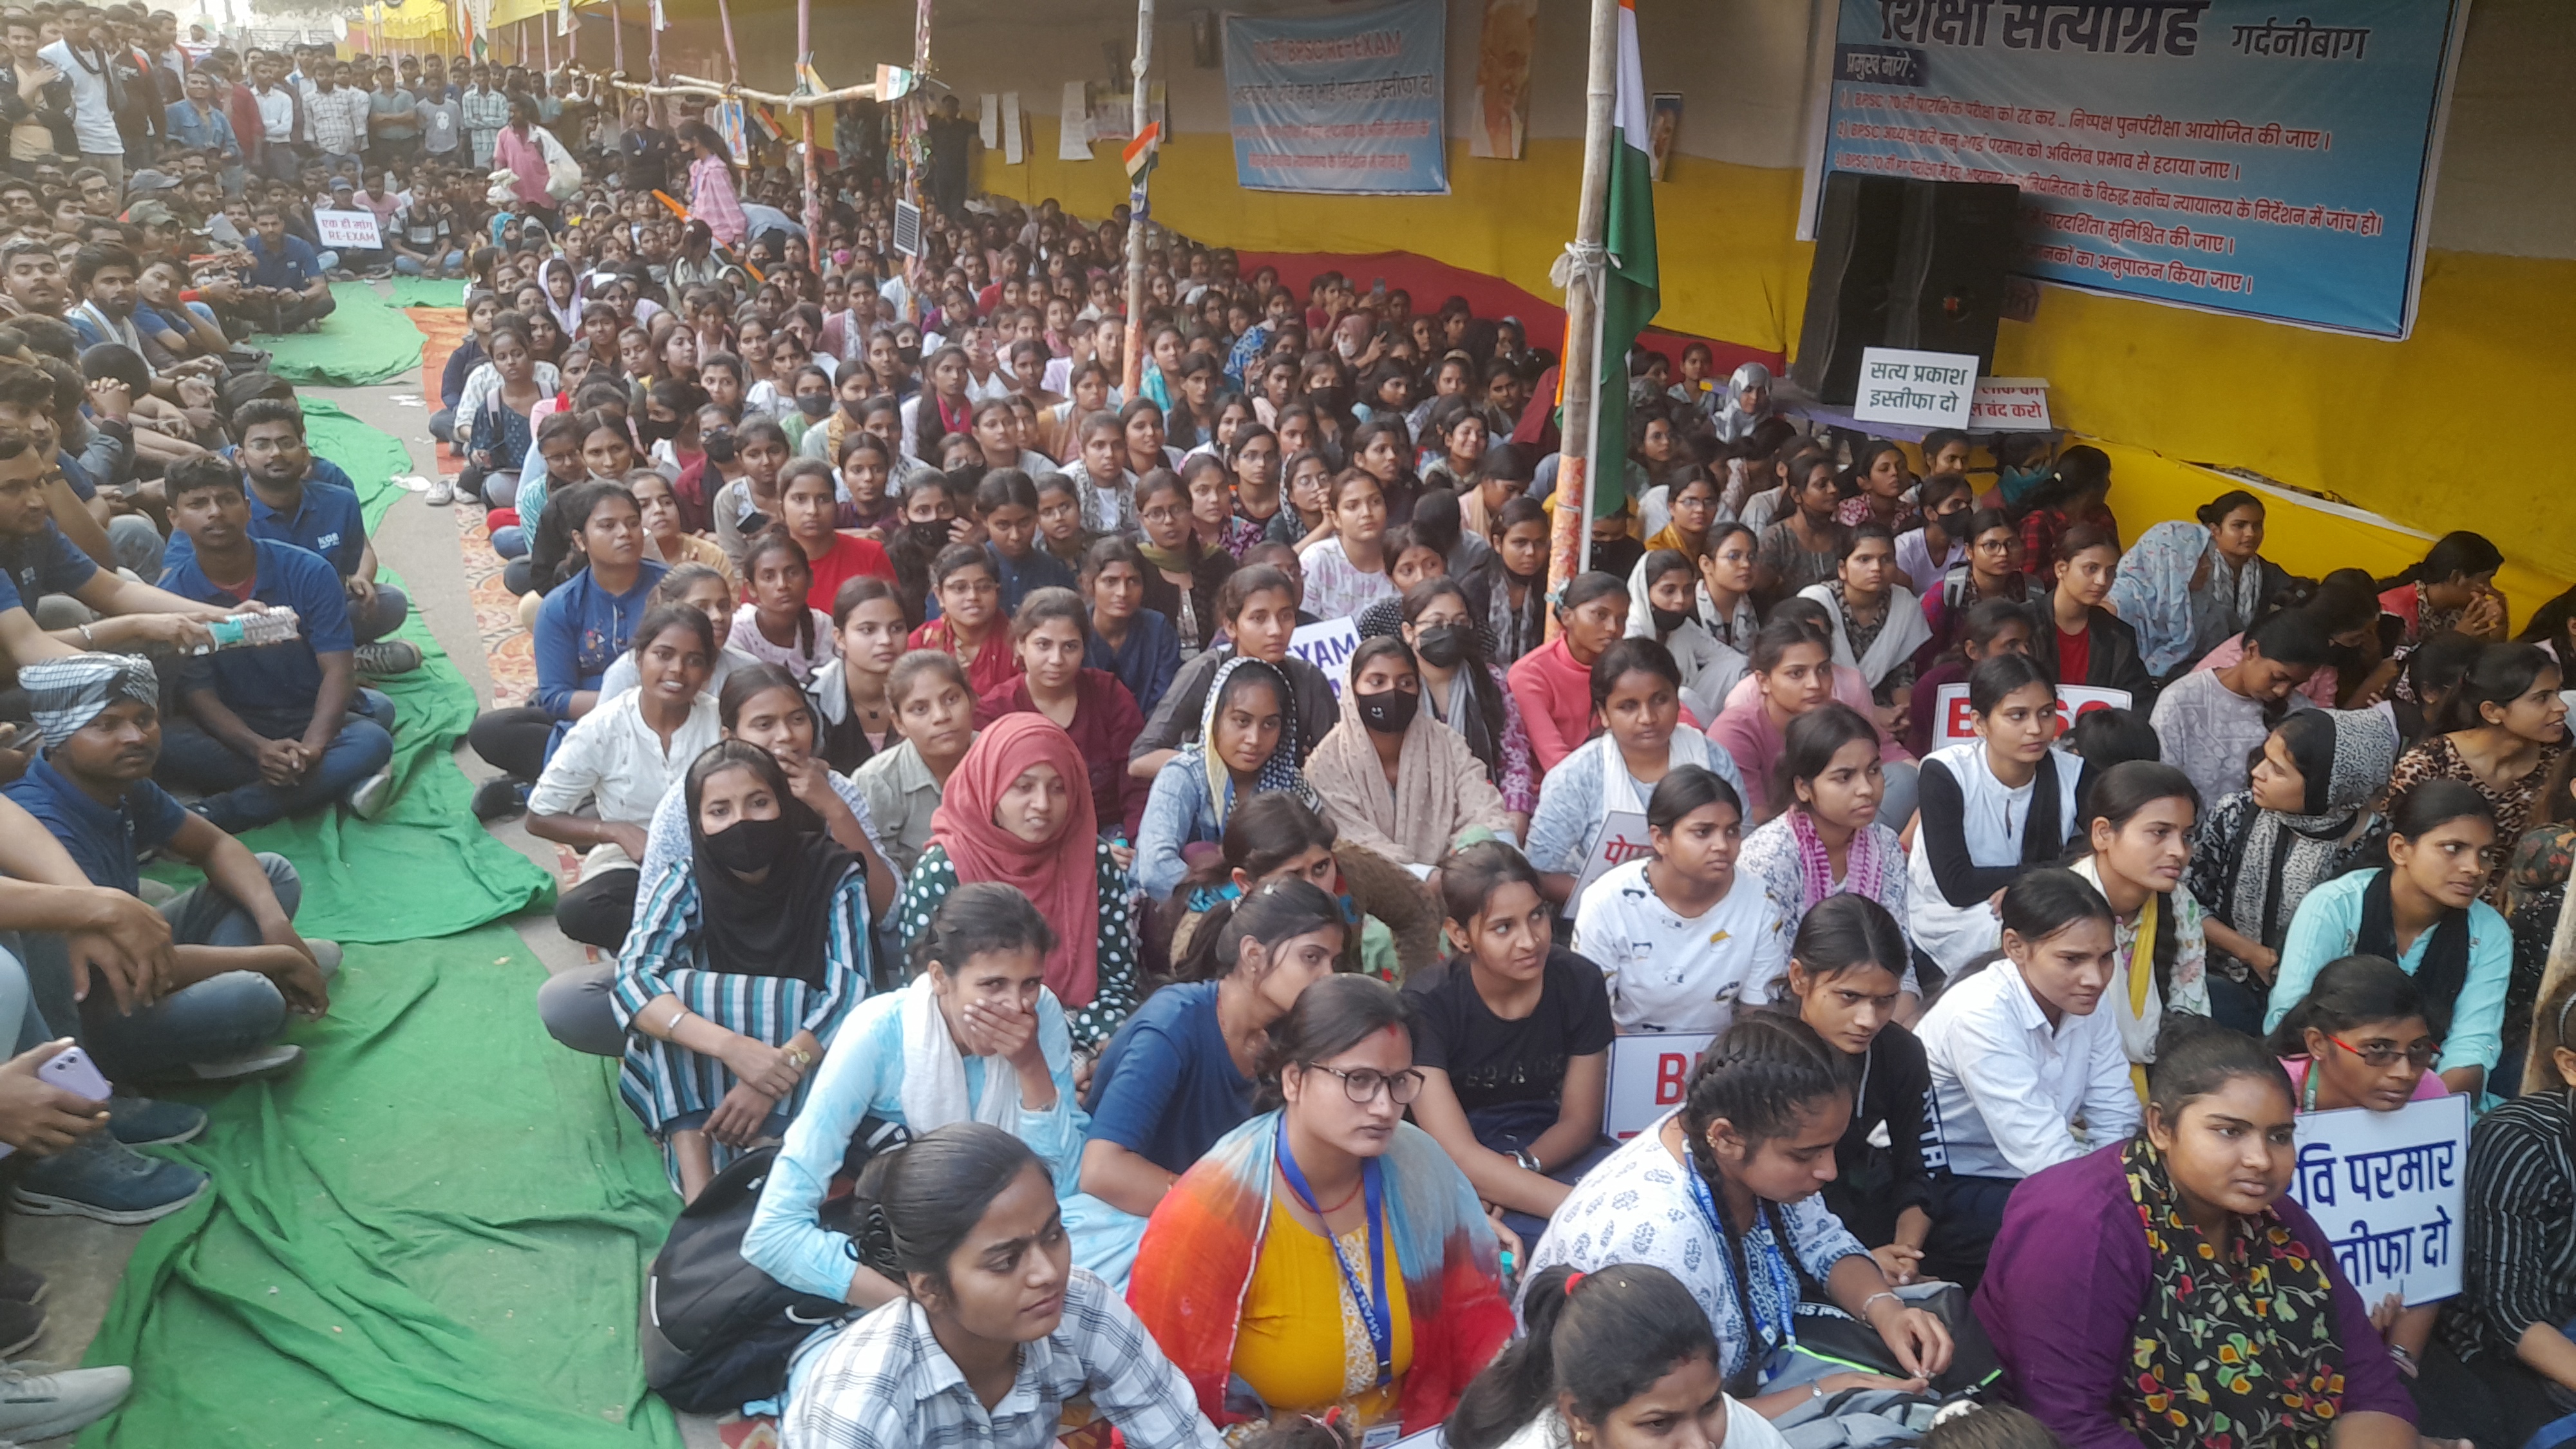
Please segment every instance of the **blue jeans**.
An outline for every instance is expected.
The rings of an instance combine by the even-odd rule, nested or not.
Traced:
[[[374,607],[361,609],[353,599],[349,610],[356,641],[360,645],[378,641],[390,635],[402,625],[408,614],[408,598],[401,590],[379,583],[376,587]]]
[[[434,256],[425,264],[422,259],[397,253],[392,260],[392,267],[398,275],[413,277],[425,276],[431,264],[441,271],[460,271],[465,263],[465,253],[461,250],[450,250]]]
[[[288,1023],[285,997],[268,977],[252,971],[230,971],[205,979],[128,1014],[119,1014],[112,993],[96,983],[80,1007],[83,1042],[113,1081],[143,1081],[183,1074],[189,1064],[233,1057],[273,1042]],[[247,947],[264,944],[250,912],[209,883],[175,896],[159,908],[179,945]],[[284,912],[291,918],[300,907],[300,877],[284,856],[264,852],[256,855]],[[60,937],[35,937],[30,943],[50,942],[59,950]]]
[[[166,783],[200,791],[206,796],[198,809],[218,827],[236,834],[264,823],[321,809],[390,762],[396,709],[389,697],[374,689],[357,689],[351,710],[315,768],[298,784],[281,790],[264,783],[256,759],[240,753],[181,713],[167,717],[157,775]],[[277,710],[240,711],[244,723],[267,739],[299,739],[312,719],[309,707],[300,712]]]
[[[496,554],[505,560],[512,560],[520,558],[527,554],[529,546],[527,532],[523,526],[512,525],[493,530],[490,537],[491,546]]]

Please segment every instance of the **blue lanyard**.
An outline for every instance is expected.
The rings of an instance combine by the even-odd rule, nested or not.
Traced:
[[[1728,1227],[1701,1172],[1692,1164],[1684,1163],[1694,1200],[1729,1254],[1730,1276],[1734,1279],[1735,1295],[1748,1333],[1758,1338],[1766,1350],[1795,1344],[1794,1326],[1784,1327],[1776,1340],[1772,1329],[1760,1321],[1749,1285],[1753,1255],[1749,1232],[1739,1237]],[[1756,1227],[1764,1226],[1765,1205],[1756,1199]],[[1777,1273],[1773,1273],[1775,1292],[1779,1286]],[[1775,1237],[1774,1252],[1783,1251]]]
[[[1378,1366],[1377,1386],[1385,1387],[1392,1379],[1392,1349],[1391,1318],[1386,1310],[1385,1259],[1382,1244],[1383,1187],[1380,1165],[1375,1159],[1364,1160],[1362,1167],[1368,1237],[1368,1247],[1373,1293],[1362,1289],[1344,1257],[1304,1175],[1294,1161],[1283,1122],[1278,1135],[1276,1153],[1281,1171],[1297,1201],[1323,1223],[1325,1242],[1346,1287],[1354,1299],[1372,1343]]]

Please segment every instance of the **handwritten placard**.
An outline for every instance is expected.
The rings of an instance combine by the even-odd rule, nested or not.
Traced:
[[[1968,426],[1973,430],[2010,432],[2043,431],[2051,428],[2046,379],[2027,378],[1986,378],[1978,379],[1972,399]]]
[[[1980,366],[1977,355],[1927,352],[1902,349],[1866,348],[1864,354],[1853,412],[1856,421],[1929,427],[1965,428],[1968,424]]]
[[[1937,745],[1947,745],[1975,739],[1974,712],[1969,699],[1969,685],[1963,682],[1938,686],[1936,690],[1936,716],[1933,733]],[[2133,700],[2129,691],[2104,687],[2061,685],[2058,692],[2058,732],[2063,735],[2081,715],[2108,708],[2130,709]]]
[[[2297,1119],[2297,1157],[2289,1192],[2314,1217],[2333,1245],[2338,1264],[2366,1303],[2396,1291],[2410,1308],[2458,1295],[2463,1285],[2454,1229],[2463,1219],[2469,1123],[2467,1096],[2452,1095],[2415,1101],[2392,1113],[2359,1108],[2305,1114]]]
[[[1693,1067],[1715,1039],[1715,1033],[1626,1034],[1614,1038],[1609,1051],[1603,1131],[1616,1139],[1624,1141],[1651,1126],[1663,1114],[1681,1103]]]
[[[1291,654],[1307,661],[1324,674],[1338,699],[1343,690],[1348,661],[1361,641],[1355,624],[1350,618],[1323,621],[1298,627],[1292,635],[1289,648]]]
[[[333,250],[381,250],[383,245],[375,214],[367,209],[341,210],[316,208],[313,213],[317,236],[323,248]]]
[[[1645,817],[1641,812],[1611,812],[1602,824],[1580,874],[1575,889],[1568,898],[1568,914],[1592,883],[1610,868],[1654,854]]]

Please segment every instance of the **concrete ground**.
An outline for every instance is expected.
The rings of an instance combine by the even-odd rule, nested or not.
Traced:
[[[10,1214],[5,1227],[8,1256],[49,1276],[47,1332],[24,1357],[59,1366],[77,1365],[102,1321],[110,1299],[142,1229],[116,1227],[76,1217],[26,1217]],[[458,549],[455,510],[428,507],[418,493],[397,500],[373,536],[382,565],[400,576],[417,612],[485,705],[491,701],[492,684]],[[305,388],[305,395],[334,402],[358,419],[403,441],[411,454],[413,472],[435,477],[437,444],[427,433],[429,409],[421,404],[417,376],[368,388]],[[588,963],[584,947],[563,937],[548,913],[529,913],[512,922],[527,946],[551,973]],[[492,833],[550,872],[556,865],[555,847],[528,835],[520,817],[492,826]],[[688,1449],[720,1449],[714,1420],[684,1414],[679,1420]],[[495,773],[460,743],[455,756],[468,778],[479,782]],[[43,1442],[68,1445],[69,1438]]]

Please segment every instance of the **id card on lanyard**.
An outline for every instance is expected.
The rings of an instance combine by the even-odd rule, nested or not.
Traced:
[[[1392,1337],[1391,1310],[1386,1293],[1383,1239],[1383,1177],[1380,1163],[1371,1158],[1362,1163],[1367,1232],[1367,1247],[1371,1286],[1364,1290],[1339,1248],[1315,1196],[1293,1156],[1283,1124],[1277,1138],[1276,1154],[1282,1174],[1296,1200],[1323,1225],[1325,1241],[1344,1284],[1354,1301],[1368,1333],[1377,1363],[1376,1387],[1385,1388],[1392,1380]],[[1363,1449],[1376,1449],[1374,1435],[1363,1443]],[[1393,1444],[1394,1435],[1384,1442]]]
[[[1761,1321],[1754,1304],[1749,1281],[1753,1265],[1749,1231],[1739,1236],[1728,1227],[1701,1172],[1685,1163],[1694,1200],[1728,1255],[1729,1275],[1746,1332],[1756,1343],[1746,1345],[1746,1364],[1737,1374],[1728,1376],[1725,1388],[1738,1398],[1748,1398],[1758,1391],[1758,1376],[1773,1353],[1795,1344],[1794,1322],[1781,1325],[1775,1338],[1773,1329]],[[1756,1227],[1767,1219],[1767,1205],[1756,1199]]]

